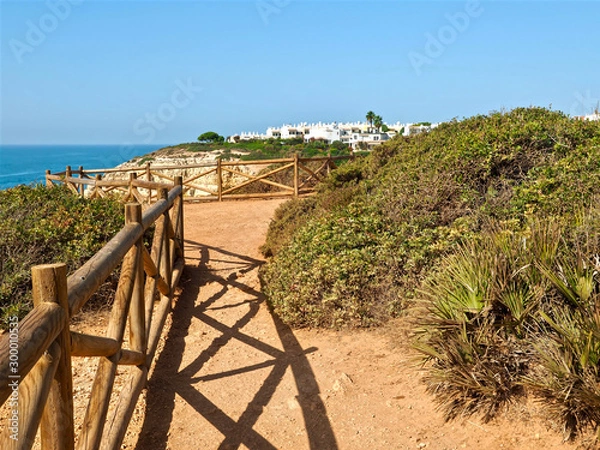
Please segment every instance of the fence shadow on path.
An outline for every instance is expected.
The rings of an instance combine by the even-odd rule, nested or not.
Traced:
[[[281,342],[282,350],[241,331],[256,315],[265,299],[262,293],[238,280],[235,274],[249,272],[261,265],[262,261],[222,249],[186,240],[186,266],[182,282],[183,291],[174,307],[172,324],[148,387],[145,417],[136,450],[163,450],[167,448],[169,432],[173,433],[172,426],[176,397],[181,398],[224,436],[220,442],[216,442],[209,448],[222,449],[236,449],[243,445],[251,449],[276,449],[275,445],[253,428],[262,414],[264,407],[268,405],[289,367],[294,378],[297,394],[296,398],[302,411],[309,448],[313,450],[337,450],[338,446],[322,400],[316,379],[306,355],[316,348],[303,349],[291,329],[272,314],[273,325]],[[230,417],[199,390],[196,386],[203,386],[203,381],[231,378],[231,384],[235,383],[233,376],[271,367],[270,371],[237,421]],[[264,353],[265,358],[263,362],[219,373],[197,376],[201,368],[229,343],[236,340]],[[218,332],[216,338],[202,346],[202,350],[186,367],[181,367],[186,346],[185,338],[192,323],[197,319]],[[207,312],[245,306],[245,313],[232,325],[227,325],[210,316]],[[252,298],[236,304],[217,304],[231,289],[240,289]],[[202,286],[217,282],[222,288],[200,304],[195,304]],[[222,276],[228,270],[211,271],[208,265],[221,263],[233,269],[229,275]],[[184,428],[181,433],[190,433]]]

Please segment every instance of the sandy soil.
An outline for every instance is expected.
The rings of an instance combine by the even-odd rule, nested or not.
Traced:
[[[425,389],[400,321],[375,331],[341,331],[291,330],[270,313],[261,294],[257,273],[263,261],[258,250],[263,241],[273,211],[281,200],[186,205],[186,248],[187,266],[182,279],[182,293],[177,302],[164,346],[153,372],[146,395],[141,399],[124,447],[140,450],[189,449],[311,449],[315,450],[342,449],[573,449],[576,445],[563,443],[559,434],[539,419],[536,405],[514,407],[510,415],[485,425],[472,418],[446,423]]]

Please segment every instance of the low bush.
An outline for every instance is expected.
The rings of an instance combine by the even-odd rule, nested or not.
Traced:
[[[390,284],[389,277],[394,276],[395,260],[388,260],[390,270],[383,272],[377,270],[381,265],[381,260],[388,257],[387,249],[394,239],[389,233],[387,225],[378,215],[365,213],[369,207],[363,207],[360,214],[353,210],[333,211],[320,218],[314,219],[297,230],[288,244],[277,252],[278,265],[267,265],[261,274],[269,301],[276,313],[287,323],[298,327],[307,326],[338,327],[345,326],[369,326],[389,316],[395,297],[385,293]]]
[[[123,206],[116,199],[106,199],[88,200],[74,195],[65,187],[55,187],[51,190],[39,185],[34,187],[22,186],[0,191],[0,312],[4,328],[8,316],[24,317],[31,308],[31,269],[33,265],[61,262],[65,263],[69,272],[75,270],[94,254],[121,229],[124,223]]]

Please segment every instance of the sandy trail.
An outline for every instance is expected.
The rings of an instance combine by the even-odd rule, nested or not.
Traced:
[[[131,432],[125,447],[141,450],[232,449],[332,450],[337,449],[536,449],[576,448],[561,442],[561,435],[547,429],[537,418],[534,405],[512,416],[512,422],[504,417],[486,425],[472,418],[446,424],[425,389],[412,352],[404,340],[400,321],[377,331],[339,331],[291,330],[269,312],[256,274],[263,261],[257,248],[263,243],[269,222],[280,200],[185,205],[186,269],[182,278],[182,293],[176,304],[170,329],[150,381],[143,410],[133,425],[141,430],[136,443]]]

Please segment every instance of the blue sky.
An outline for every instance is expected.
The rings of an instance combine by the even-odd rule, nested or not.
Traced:
[[[304,121],[362,121],[367,110],[373,110],[389,122],[441,121],[527,105],[550,106],[573,115],[589,114],[600,101],[600,1],[531,1],[399,1],[353,0],[141,1],[55,0],[42,2],[21,0],[0,2],[1,76],[0,106],[1,110],[0,144],[80,143],[147,144],[194,141],[200,133],[211,129],[227,136],[242,131],[264,131],[267,126]]]

